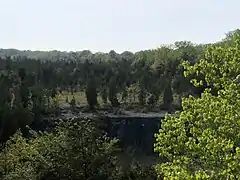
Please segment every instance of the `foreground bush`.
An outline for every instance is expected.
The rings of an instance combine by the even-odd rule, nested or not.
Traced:
[[[22,137],[20,133],[18,133],[7,142],[6,146],[1,153],[0,168],[0,178],[6,180],[17,180],[21,179],[28,180],[40,179],[44,180],[53,179],[84,179],[98,180],[115,179],[147,179],[144,177],[150,177],[154,179],[153,169],[147,174],[141,166],[135,166],[135,168],[129,168],[127,172],[123,172],[121,167],[118,164],[117,154],[118,152],[116,145],[117,140],[111,140],[99,129],[97,121],[82,119],[77,120],[70,120],[66,122],[61,122],[55,131],[51,133],[44,133],[33,139],[28,140]],[[139,169],[136,172],[136,167]]]
[[[0,166],[3,179],[46,179],[50,178],[65,179],[102,179],[111,179],[117,172],[116,160],[113,154],[116,150],[115,146],[116,140],[111,140],[106,137],[99,131],[96,128],[92,121],[88,120],[73,120],[65,123],[61,123],[54,133],[43,134],[32,140],[27,140],[17,133],[10,141],[8,141],[5,149],[1,154],[1,162]]]
[[[187,73],[194,74],[204,77],[204,80],[210,88],[203,93],[200,98],[196,98],[190,97],[183,100],[183,111],[176,116],[167,116],[162,122],[162,128],[157,135],[157,141],[155,145],[155,150],[159,155],[167,158],[168,162],[157,165],[157,170],[159,174],[164,174],[165,179],[240,179],[240,89],[239,78],[240,70],[239,66],[240,60],[240,35],[235,35],[233,41],[233,46],[226,46],[222,47],[216,46],[211,46],[206,53],[205,58],[193,66],[187,66]],[[193,80],[195,85],[203,85],[202,81]]]

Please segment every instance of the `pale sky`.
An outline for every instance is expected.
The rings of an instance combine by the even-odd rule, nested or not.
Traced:
[[[189,40],[195,43],[204,43],[217,41],[224,37],[224,34],[231,30],[240,28],[240,0],[0,0],[0,48],[15,48],[23,50],[49,50],[78,51],[88,49],[94,52],[99,51],[104,52],[108,52],[113,49],[117,52],[122,52],[126,50],[133,51],[156,48],[163,44],[169,44],[181,40]]]

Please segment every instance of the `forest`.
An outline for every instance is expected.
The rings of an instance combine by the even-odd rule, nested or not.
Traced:
[[[0,179],[7,180],[54,180],[77,179],[96,180],[118,180],[186,179],[240,179],[240,33],[240,29],[226,33],[225,38],[218,42],[206,44],[195,44],[189,41],[179,41],[169,45],[163,45],[158,48],[134,53],[127,51],[119,54],[112,50],[108,53],[93,53],[88,50],[74,52],[44,51],[22,51],[14,49],[0,49],[0,148]],[[134,152],[129,162],[123,162],[122,154],[128,151],[129,147],[125,145],[121,138],[110,136],[106,129],[105,117],[124,117],[124,122],[128,121],[127,111],[135,115],[154,113],[163,114],[163,118],[159,118],[159,129],[153,134],[154,141],[151,146],[153,150],[152,156],[157,160],[153,163],[144,163],[136,160]],[[141,133],[135,130],[137,136],[142,138]],[[133,135],[127,133],[126,137],[130,139]],[[146,129],[146,134],[150,134],[150,130]]]

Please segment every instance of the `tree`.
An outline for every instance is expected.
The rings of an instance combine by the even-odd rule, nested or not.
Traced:
[[[101,97],[104,104],[107,104],[107,96],[108,96],[107,92],[107,88],[105,87],[102,88],[100,94],[101,92]]]
[[[98,102],[97,101],[97,94],[95,82],[92,80],[88,83],[87,88],[85,92],[87,100],[89,107],[90,110],[94,110],[94,109]]]
[[[109,96],[109,101],[110,101],[112,106],[115,107],[120,105],[120,104],[117,97],[117,78],[118,77],[114,76],[110,79],[109,86],[109,94],[108,98]]]
[[[171,111],[172,109],[171,110],[173,99],[173,95],[171,86],[171,82],[168,82],[168,83],[165,88],[164,90],[163,99],[163,103],[164,103],[163,105],[166,110]]]
[[[160,130],[156,137],[155,151],[169,160],[167,162],[159,164],[156,168],[159,175],[163,174],[166,179],[240,179],[240,89],[240,85],[235,82],[236,75],[240,74],[240,69],[238,64],[240,63],[240,36],[234,36],[234,37],[234,46],[223,47],[215,45],[209,47],[205,54],[205,58],[192,66],[185,64],[185,75],[189,75],[195,73],[198,75],[203,75],[206,82],[209,88],[205,90],[201,97],[194,97],[184,98],[182,103],[183,111],[178,113],[174,116],[168,115],[162,122]],[[199,86],[203,83],[194,78],[193,83]],[[217,95],[211,93],[212,87],[217,91]]]
[[[60,121],[54,132],[37,134],[36,132],[31,132],[36,138],[29,139],[23,138],[20,133],[16,133],[7,143],[5,148],[0,153],[0,178],[6,180],[24,179],[28,180],[43,179],[47,180],[58,179],[88,179],[96,180],[135,179],[139,180],[152,179],[156,179],[156,175],[153,168],[150,166],[141,166],[135,163],[124,170],[120,164],[117,155],[120,152],[117,146],[117,140],[108,138],[101,128],[102,121],[98,119],[72,119],[65,121]]]
[[[0,154],[2,158],[0,161],[0,179],[25,179],[29,180],[38,179],[115,179],[115,175],[117,175],[118,169],[116,158],[117,157],[113,154],[118,151],[116,144],[116,140],[111,140],[105,136],[104,132],[98,127],[99,125],[98,120],[82,119],[77,119],[64,122],[61,121],[54,133],[44,133],[34,139],[28,140],[24,138],[18,133],[8,141],[5,149]]]

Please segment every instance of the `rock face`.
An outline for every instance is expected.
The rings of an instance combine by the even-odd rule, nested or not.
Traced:
[[[152,155],[154,154],[153,149],[155,140],[154,135],[160,129],[162,116],[147,116],[145,113],[145,116],[105,116],[104,119],[106,125],[106,129],[105,130],[107,133],[109,137],[119,139],[123,148],[131,147],[137,151],[141,153],[143,153],[147,155]]]
[[[122,115],[106,114],[105,115],[101,114],[87,113],[81,113],[78,115],[74,115],[66,113],[62,116],[57,118],[47,119],[44,120],[42,125],[37,126],[42,127],[41,130],[49,130],[55,127],[54,123],[59,121],[59,119],[67,120],[73,118],[77,120],[81,120],[81,118],[87,118],[100,120],[103,125],[104,130],[110,138],[116,138],[120,140],[121,147],[126,149],[130,147],[136,151],[148,155],[154,155],[153,149],[155,140],[154,134],[157,133],[161,126],[161,120],[166,115],[163,113],[138,113],[126,112]]]

